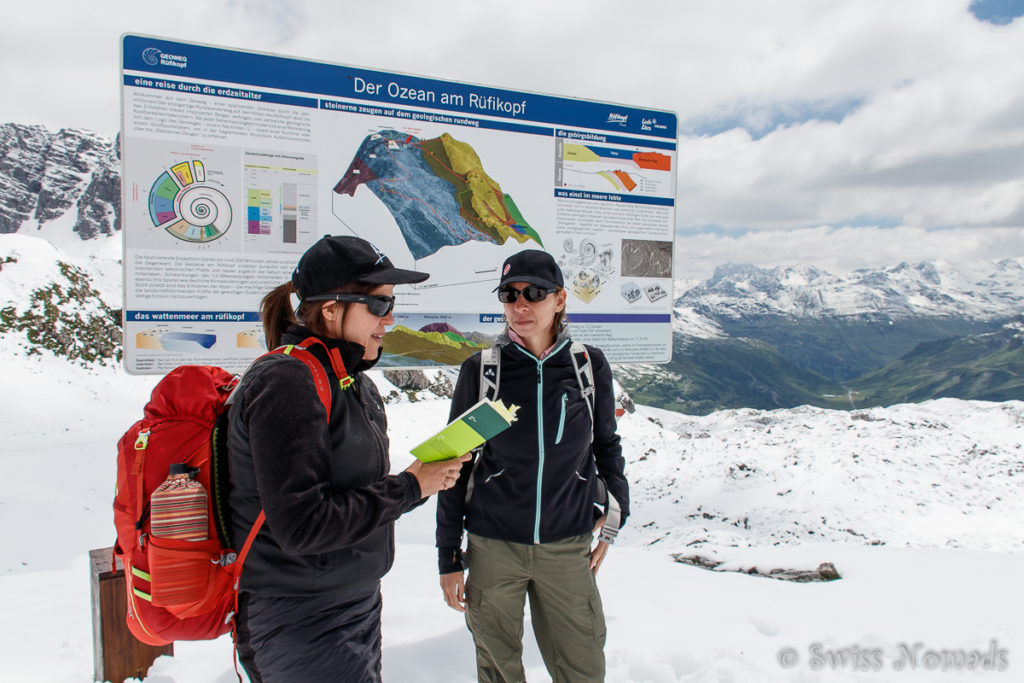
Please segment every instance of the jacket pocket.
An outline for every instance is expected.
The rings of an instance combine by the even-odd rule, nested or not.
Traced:
[[[602,602],[599,594],[595,593],[589,600],[590,614],[592,622],[593,634],[594,640],[603,648],[606,643],[606,624],[604,615]]]
[[[560,410],[560,415],[556,437],[555,444],[560,444],[563,435],[566,416],[568,398],[568,394],[562,394]]]

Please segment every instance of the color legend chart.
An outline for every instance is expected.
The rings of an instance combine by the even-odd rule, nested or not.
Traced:
[[[316,221],[317,173],[315,156],[253,151],[246,151],[244,155],[244,181],[247,203],[246,250],[269,252],[305,248],[318,237]]]
[[[247,209],[248,223],[248,235],[270,235],[273,219],[271,191],[257,188],[249,188],[248,193],[248,205]]]

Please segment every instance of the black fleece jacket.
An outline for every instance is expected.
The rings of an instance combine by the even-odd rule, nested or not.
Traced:
[[[240,588],[264,596],[363,595],[376,589],[378,580],[391,568],[394,555],[393,522],[422,501],[418,482],[411,473],[390,474],[386,415],[377,388],[362,372],[376,363],[362,360],[363,346],[340,340],[322,339],[329,347],[337,347],[354,383],[342,391],[321,348],[311,347],[329,375],[333,389],[330,422],[316,392],[312,374],[306,364],[285,354],[260,357],[243,376],[229,415],[229,466],[232,488],[230,497],[235,545],[243,543],[261,507],[267,519],[245,562]],[[284,344],[298,344],[312,334],[303,328],[291,327],[283,338]]]

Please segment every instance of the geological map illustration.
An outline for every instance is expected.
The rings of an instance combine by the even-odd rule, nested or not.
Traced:
[[[510,195],[503,192],[499,183],[487,174],[475,149],[446,133],[436,138],[423,140],[412,135],[386,129],[365,138],[344,175],[333,188],[335,193],[353,196],[359,186],[364,184],[382,201],[394,218],[413,257],[418,260],[434,254],[443,247],[478,241],[504,244],[509,238],[524,243],[531,239],[543,247],[541,238],[523,216]]]

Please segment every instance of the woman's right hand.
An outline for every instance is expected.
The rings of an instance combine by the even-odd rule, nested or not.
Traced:
[[[453,609],[460,612],[466,612],[465,579],[465,574],[464,570],[440,575],[440,582],[446,603]]]
[[[415,476],[420,486],[422,498],[426,498],[442,490],[446,490],[453,487],[458,479],[463,463],[471,459],[471,454],[467,453],[458,458],[448,460],[424,463],[416,459],[406,470]]]

